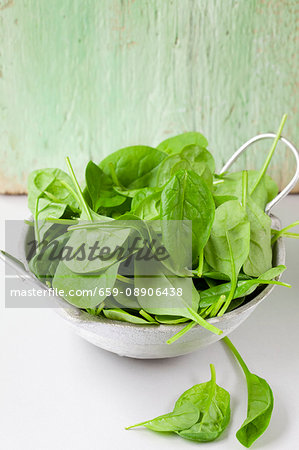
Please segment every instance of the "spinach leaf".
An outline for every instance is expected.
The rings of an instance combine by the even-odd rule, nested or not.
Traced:
[[[250,222],[250,247],[249,254],[243,266],[244,273],[251,276],[258,276],[262,273],[271,268],[272,264],[271,232],[271,218],[248,196],[246,204],[246,210],[249,222]]]
[[[198,421],[199,416],[199,412],[197,408],[191,403],[186,403],[181,407],[175,408],[173,412],[159,416],[157,418],[136,424],[125,428],[128,430],[139,426],[143,426],[151,430],[159,432],[174,432],[188,428]]]
[[[223,315],[234,295],[234,292],[237,285],[237,278],[241,268],[248,256],[250,243],[250,227],[246,212],[237,200],[231,200],[224,203],[216,209],[215,219],[212,228],[210,237],[205,249],[205,257],[209,265],[216,271],[221,272],[229,276],[231,280],[231,290],[226,302],[219,315]]]
[[[73,272],[65,265],[64,261],[60,261],[57,267],[53,280],[53,288],[64,293],[62,297],[71,304],[80,308],[93,308],[95,307],[105,300],[106,296],[101,292],[106,292],[108,288],[112,289],[115,283],[116,278],[119,265],[119,263],[114,264],[107,269],[94,274],[78,274]]]
[[[241,366],[246,378],[247,383],[248,395],[247,417],[239,430],[237,431],[236,436],[240,443],[249,448],[255,441],[259,437],[264,433],[268,426],[271,418],[274,402],[273,393],[268,383],[262,378],[250,372],[244,361],[237,350],[229,339],[225,336],[224,341],[236,358]]]
[[[210,190],[212,190],[213,182],[213,173],[215,169],[215,164],[214,159],[210,152],[204,148],[197,145],[188,145],[183,148],[181,152],[173,154],[164,159],[160,165],[157,178],[157,186],[163,186],[178,170],[192,170],[196,173],[201,176],[206,183]]]
[[[41,208],[44,210],[47,205],[53,209],[44,212],[43,217],[46,217],[49,212],[49,217],[61,217],[67,206],[75,213],[78,213],[78,203],[76,195],[73,191],[73,184],[71,178],[63,171],[59,169],[52,169],[48,169],[36,170],[30,173],[28,180],[28,206],[32,213],[36,214],[36,206],[38,199],[42,199],[42,204]],[[55,208],[57,209],[57,213],[54,212]]]
[[[113,222],[109,222],[109,227],[101,227],[101,222],[98,222],[96,228],[90,227],[75,229],[71,232],[71,236],[68,242],[68,246],[64,249],[70,252],[69,256],[64,262],[67,267],[74,272],[79,273],[89,273],[98,272],[110,266],[118,261],[121,261],[127,253],[127,249],[125,243],[130,233],[130,228],[119,228],[113,226]],[[87,255],[86,249],[96,249],[93,255]],[[110,250],[110,254],[103,253],[101,250],[106,249]]]
[[[106,157],[99,165],[106,175],[111,176],[111,173],[114,173],[116,177],[115,184],[126,188],[133,189],[141,188],[149,186],[155,186],[157,171],[160,164],[166,157],[165,153],[153,148],[145,146],[134,146],[121,149]]]
[[[183,244],[186,223],[183,221],[192,220],[192,261],[196,260],[204,247],[209,237],[212,225],[214,219],[215,209],[212,195],[205,183],[194,171],[180,171],[175,174],[162,191],[161,200],[161,222],[163,242],[169,253],[173,256],[177,255],[178,247],[178,242],[180,242],[180,247],[183,248],[188,247],[189,237],[187,232],[186,236],[187,242]],[[190,260],[190,249],[186,248],[186,255],[180,255],[179,258],[183,265]],[[181,225],[176,221],[182,221]]]
[[[161,315],[180,316],[194,321],[205,328],[218,335],[223,332],[219,329],[207,322],[197,313],[199,304],[199,295],[193,284],[192,279],[176,277],[170,272],[159,262],[150,262],[141,260],[135,262],[135,287],[139,290],[138,301],[142,309],[151,314],[156,315]],[[166,292],[160,295],[160,293]]]
[[[219,196],[225,197],[226,196],[231,196],[236,197],[240,202],[242,199],[242,171],[222,175],[220,179],[219,177],[214,184],[214,196],[218,197]],[[278,187],[274,181],[266,174],[261,181],[251,196],[251,197],[260,208],[264,211],[266,204],[275,198],[278,193]],[[248,190],[250,193],[259,175],[258,171],[248,170]]]
[[[117,193],[113,188],[113,181],[108,175],[104,173],[102,169],[91,161],[87,165],[85,172],[85,176],[86,184],[91,201],[93,210],[97,212],[100,207],[111,207],[118,206],[122,204],[126,201],[126,197]]]
[[[146,196],[136,207],[133,211],[140,219],[147,220],[154,220],[159,218],[160,216],[160,207],[161,193],[162,192],[158,191]]]
[[[188,145],[184,147],[180,153],[181,158],[186,160],[197,166],[196,172],[199,173],[200,169],[199,168],[201,164],[202,170],[206,167],[208,167],[209,171],[213,174],[215,170],[215,161],[211,153],[205,148],[199,145],[191,144],[193,145]]]
[[[230,397],[228,392],[224,389],[216,385],[216,376],[214,367],[211,363],[211,381],[196,385],[183,393],[177,401],[172,412],[147,421],[125,428],[129,429],[140,426],[144,426],[154,431],[161,432],[175,432],[180,436],[186,439],[202,442],[212,441],[218,437],[228,425],[230,418]]]
[[[226,390],[216,384],[216,376],[214,367],[211,363],[211,381],[194,386],[188,390],[180,397],[176,403],[175,408],[180,408],[186,404],[192,403],[199,410],[199,420],[188,429],[177,432],[183,438],[199,442],[205,442],[212,441],[219,437],[228,425],[230,418],[230,395]]]
[[[258,278],[248,280],[244,280],[238,281],[237,286],[234,293],[233,298],[234,299],[248,295],[254,291],[258,285],[267,284],[272,284],[281,285],[286,287],[290,287],[290,285],[273,279],[285,270],[285,266],[278,266],[278,267],[271,269],[263,274]],[[220,295],[225,295],[227,298],[231,289],[231,283],[225,283],[210,288],[200,293],[200,307],[202,308],[207,307],[214,304],[218,301]]]
[[[174,154],[165,158],[161,163],[158,170],[157,177],[157,185],[160,186],[164,186],[167,182],[173,175],[174,174],[173,169],[176,164],[177,163],[181,162],[181,158],[180,154]]]
[[[173,137],[167,139],[160,143],[157,147],[160,150],[169,154],[179,153],[185,147],[189,145],[197,145],[204,148],[208,146],[208,142],[206,138],[202,134],[198,132],[186,132]]]

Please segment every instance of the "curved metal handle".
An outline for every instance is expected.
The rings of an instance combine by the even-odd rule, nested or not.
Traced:
[[[269,213],[273,206],[279,203],[283,198],[287,196],[290,191],[294,188],[297,183],[299,179],[299,154],[297,150],[293,144],[284,137],[280,137],[280,140],[291,150],[295,157],[296,163],[296,170],[294,176],[285,188],[270,202],[266,205],[265,212]],[[223,167],[220,172],[220,174],[227,171],[231,166],[248,147],[254,143],[260,140],[268,138],[275,138],[277,134],[271,133],[266,133],[255,136],[242,145],[232,156]]]

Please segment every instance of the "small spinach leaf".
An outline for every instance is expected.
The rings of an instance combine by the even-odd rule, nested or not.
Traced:
[[[176,402],[175,409],[191,402],[194,406],[198,408],[199,413],[199,421],[189,428],[178,432],[179,435],[183,438],[199,442],[205,442],[212,441],[219,437],[228,425],[230,418],[230,395],[226,390],[216,384],[216,376],[214,367],[211,363],[211,381],[197,385],[185,392]]]
[[[208,142],[206,138],[202,134],[198,132],[186,132],[173,137],[167,139],[160,143],[157,147],[160,150],[169,154],[179,153],[185,147],[189,145],[197,145],[204,148],[208,146]]]

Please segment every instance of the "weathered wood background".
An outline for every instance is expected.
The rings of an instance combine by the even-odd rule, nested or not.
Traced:
[[[288,120],[283,134],[299,146],[296,80],[298,69],[298,0],[51,0],[0,0],[0,193],[22,193],[26,191],[26,178],[31,169],[55,166],[65,167],[64,158],[69,155],[80,178],[84,178],[83,166],[91,157],[96,163],[105,155],[123,146],[138,143],[155,145],[168,136],[188,130],[202,131],[208,138],[219,167],[245,140],[260,132],[275,131],[284,112],[288,113]],[[285,184],[294,169],[292,158],[285,157],[284,148],[279,148],[271,170],[281,186]],[[252,152],[240,163],[249,167],[260,167],[269,143]]]

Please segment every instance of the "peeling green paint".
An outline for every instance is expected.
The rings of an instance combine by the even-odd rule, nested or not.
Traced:
[[[137,143],[153,146],[168,136],[188,130],[201,130],[209,139],[210,147],[216,155],[218,168],[246,140],[257,133],[275,130],[284,112],[289,114],[284,134],[298,145],[296,76],[298,72],[298,62],[296,42],[296,0],[166,0],[100,0],[22,0],[8,1],[0,0],[0,192],[24,192],[27,174],[34,168],[47,166],[64,167],[64,156],[70,155],[77,171],[91,158],[96,161],[119,147]],[[273,173],[281,185],[286,183],[293,169],[291,160],[279,149],[273,165]],[[245,157],[247,167],[260,167],[268,146],[262,145]]]

